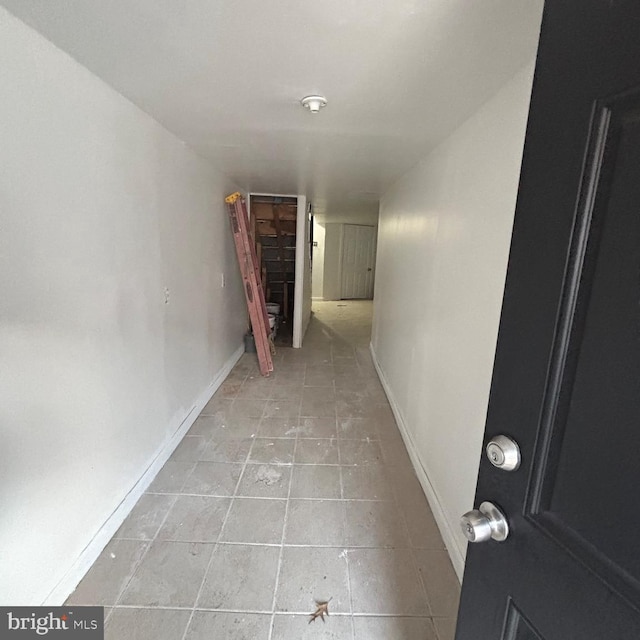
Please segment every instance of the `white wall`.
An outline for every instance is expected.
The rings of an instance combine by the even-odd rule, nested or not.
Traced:
[[[339,300],[341,297],[341,278],[342,245],[343,223],[325,223],[325,240],[324,263],[323,288],[323,296],[324,300]]]
[[[296,247],[295,281],[294,294],[294,313],[293,336],[292,344],[294,348],[300,348],[311,317],[312,278],[309,248],[310,222],[307,210],[307,199],[305,195],[297,195]]]
[[[311,232],[311,221],[308,213],[305,207],[305,225],[304,229],[305,233],[304,260],[303,300],[302,317],[302,337],[303,339],[311,319],[312,299],[312,273],[310,240]]]
[[[383,196],[380,213],[372,349],[395,410],[458,573],[462,573],[466,542],[458,527],[459,515],[472,508],[488,399],[533,72],[533,62],[514,76],[494,97]]]
[[[313,248],[312,279],[312,299],[323,300],[324,263],[325,239],[325,228],[324,223],[321,223],[314,217],[313,230],[313,239],[316,244]]]
[[[43,602],[193,409],[211,390],[210,385],[241,345],[245,313],[238,271],[222,198],[234,188],[174,136],[50,43],[0,8],[0,296],[0,422],[2,437],[0,452],[0,605],[34,605]],[[220,287],[223,272],[227,288]]]
[[[379,214],[379,204],[376,202],[371,205],[371,210],[355,210],[350,212],[347,210],[341,212],[332,210],[328,213],[316,215],[316,220],[321,223],[332,223],[353,224],[371,226],[377,226]]]

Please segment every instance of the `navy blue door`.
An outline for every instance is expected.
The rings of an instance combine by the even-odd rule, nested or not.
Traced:
[[[506,513],[511,529],[507,541],[469,544],[456,640],[636,640],[640,638],[640,5],[636,0],[546,0],[527,133],[485,437],[505,434],[519,442],[523,465],[513,473],[494,468],[482,453],[475,505],[489,499]]]

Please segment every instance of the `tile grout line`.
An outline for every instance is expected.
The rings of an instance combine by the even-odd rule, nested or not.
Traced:
[[[299,437],[300,440],[334,440],[338,439],[342,441],[355,442],[367,441],[376,442],[393,442],[393,438],[384,437],[373,434],[365,437],[327,436],[310,436],[304,435]],[[295,435],[276,435],[254,434],[256,439],[291,440],[297,439]],[[338,415],[335,420],[371,420],[371,418],[366,416],[344,416]],[[326,416],[300,416],[301,420],[313,419],[326,420],[333,419],[333,416],[324,415]],[[206,436],[198,435],[186,435],[185,438],[206,438]],[[221,464],[235,464],[232,462],[220,461]],[[199,460],[196,462],[217,462],[209,460]],[[330,463],[311,463],[314,464],[332,464]],[[230,439],[243,439],[241,438],[227,438]],[[190,462],[188,459],[181,462]],[[251,420],[257,418],[247,418]],[[399,466],[397,465],[387,465],[390,466]],[[291,420],[292,418],[283,418]],[[205,417],[213,417],[211,416],[202,416]],[[295,463],[298,464],[306,464],[304,463]]]
[[[293,465],[295,461],[298,441],[299,429],[296,432],[296,437],[294,443],[292,458],[291,471],[289,475],[289,482],[283,522],[283,526],[279,556],[275,583],[272,601],[272,614],[269,629],[268,640],[272,640],[274,629],[275,621],[276,603],[282,566],[284,551],[284,545],[288,522],[288,518],[290,503],[291,490],[293,479]],[[300,427],[300,415],[302,403],[302,392],[299,406],[297,423]],[[304,377],[306,380],[306,366],[305,364]]]
[[[137,572],[152,546],[156,542],[159,533],[167,519],[173,507],[179,498],[179,494],[176,494],[165,514],[153,537],[147,541],[147,545],[138,562],[135,564],[130,576],[114,600],[114,603],[104,622],[105,627],[108,620],[119,603],[124,594],[130,585]],[[115,539],[115,534],[113,539]]]
[[[159,541],[164,542],[191,544],[206,544],[222,546],[259,546],[279,548],[282,543],[271,543],[217,540],[216,541],[206,540],[190,540],[180,539],[164,538]],[[409,551],[413,548],[414,550],[443,553],[447,550],[440,547],[412,547],[408,545],[386,544],[388,545],[374,544],[363,545],[349,544],[346,546],[351,550],[369,550],[373,549],[392,550],[402,550]],[[285,542],[284,548],[299,548],[303,549],[307,548],[338,549],[343,549],[345,545],[329,544],[315,544],[289,543]],[[145,540],[130,538],[120,538],[117,540],[123,540],[131,542],[150,542],[150,539]],[[224,498],[231,500],[231,495]],[[262,498],[250,498],[254,500],[259,500]],[[284,502],[287,500],[283,498],[279,502]],[[293,498],[292,500],[305,500],[303,499]],[[116,605],[105,604],[107,607]],[[117,607],[124,606],[118,603]],[[447,617],[445,616],[434,616],[437,617]]]
[[[418,578],[419,583],[422,588],[422,592],[427,606],[428,616],[432,618],[432,612],[431,605],[425,583],[419,570],[413,541],[409,529],[407,518],[403,509],[398,499],[398,493],[395,485],[392,489],[396,509],[404,526],[407,540],[407,544],[412,562],[414,573]]]
[[[104,627],[119,604],[124,594],[130,585],[137,572],[152,546],[158,540],[158,536],[166,521],[169,515],[179,498],[183,494],[177,493],[175,494],[168,494],[175,496],[156,531],[153,537],[147,541],[147,545],[143,553],[138,561],[134,566],[131,575],[114,600],[114,604],[111,608],[109,613],[104,621]],[[196,467],[198,460],[192,462],[193,464],[191,471],[183,481],[181,487],[184,487],[188,478],[192,474]],[[207,445],[212,439],[212,437],[207,440]],[[115,533],[112,539],[115,539]]]
[[[340,433],[340,419],[337,408],[338,406],[338,390],[336,382],[335,369],[332,382],[334,393],[335,414],[336,436],[336,442],[338,457],[338,468],[340,487],[340,501],[342,505],[343,540],[345,544],[342,548],[341,556],[343,553],[346,566],[347,588],[349,603],[349,616],[351,632],[351,638],[355,638],[355,631],[353,617],[353,599],[348,556],[347,541],[347,511],[344,505],[345,500],[344,495],[344,484],[342,466],[341,440]],[[333,356],[333,345],[331,348],[331,357],[333,366],[335,367]]]
[[[353,619],[353,592],[351,588],[351,570],[349,566],[349,553],[346,543],[342,550],[347,571],[347,590],[349,594],[349,609],[351,612],[350,621],[351,619],[351,637],[354,638],[356,634],[355,623]],[[340,427],[337,408],[337,393],[336,395],[336,429],[338,452],[338,471],[340,478],[340,497],[344,506],[344,477],[342,473],[342,450],[340,436]],[[344,529],[344,542],[347,543],[347,532],[348,528],[347,515],[347,510],[343,506],[342,513],[342,522]],[[335,378],[333,379],[334,391],[338,391],[335,388]]]
[[[271,610],[249,609],[223,608],[215,608],[201,607],[195,610],[210,613],[256,614],[280,617],[297,616],[309,616],[308,611],[297,610],[295,611],[276,611],[274,614]],[[348,612],[332,612],[330,616],[346,618],[349,617],[361,618],[365,617],[378,618],[402,618],[432,620],[447,620],[452,617],[447,616],[434,616],[432,617],[420,614],[406,614],[388,613],[368,612],[352,614]],[[166,611],[192,611],[192,607],[171,606],[167,605],[157,606],[152,607],[141,605],[119,605],[118,609],[136,610],[140,609]]]
[[[190,627],[208,575],[210,568],[212,564],[231,510],[248,463],[249,458],[255,442],[255,437],[254,437],[248,450],[245,459],[242,470],[238,478],[233,494],[230,498],[229,505],[225,516],[221,524],[220,529],[208,562],[204,572],[200,587],[194,601],[188,621],[181,639],[185,640]],[[266,408],[266,403],[263,409],[263,415]]]
[[[355,625],[353,616],[354,612],[353,599],[350,570],[348,545],[345,544],[342,552],[346,563],[347,583],[349,598],[349,607],[351,614],[350,618],[351,622],[351,635],[354,640],[355,638]],[[344,542],[347,543],[347,532],[348,528],[347,515],[347,509],[343,507],[342,511],[344,532]],[[344,482],[342,470],[342,466],[339,467],[340,487],[341,496],[343,505],[344,505]],[[341,457],[340,445],[338,441],[338,451],[339,461]]]

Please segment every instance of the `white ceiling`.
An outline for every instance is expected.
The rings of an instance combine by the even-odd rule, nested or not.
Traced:
[[[308,193],[316,212],[326,216],[377,212],[377,197],[492,94],[535,53],[542,0],[0,0],[10,11],[59,46],[208,158],[242,187],[250,191],[280,193]],[[330,104],[315,116],[298,104],[301,97],[315,92],[326,96]]]

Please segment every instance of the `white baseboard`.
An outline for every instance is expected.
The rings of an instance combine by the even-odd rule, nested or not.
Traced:
[[[415,445],[389,385],[381,368],[372,344],[370,344],[370,350],[375,368],[390,404],[395,418],[412,463],[431,509],[450,557],[454,569],[460,582],[462,582],[465,561],[462,553],[456,542],[451,523],[447,519],[440,499],[430,479],[428,471],[421,460]]]
[[[152,461],[118,506],[100,528],[62,579],[52,590],[42,604],[46,606],[59,606],[63,604],[89,570],[140,498],[191,427],[202,410],[231,371],[244,352],[244,345],[241,345],[227,361],[208,387],[202,392],[181,422],[177,424],[173,434],[158,449]]]
[[[324,297],[311,297],[312,301],[323,301],[324,299]]]

